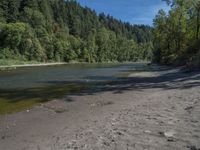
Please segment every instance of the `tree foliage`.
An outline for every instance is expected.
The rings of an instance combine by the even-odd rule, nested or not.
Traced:
[[[46,62],[47,61],[73,61],[96,62],[121,61],[134,61],[146,59],[150,59],[151,57],[152,46],[151,42],[152,40],[151,27],[143,25],[133,25],[118,20],[109,15],[105,15],[104,13],[97,15],[95,11],[87,7],[83,7],[75,1],[69,0],[0,0],[0,59],[14,58],[18,58],[26,60],[34,60]]]
[[[160,10],[154,20],[154,44],[155,48],[154,55],[155,53],[154,61],[161,63],[167,64],[186,65],[194,63],[197,67],[200,63],[196,65],[196,59],[199,59],[200,55],[200,39],[199,35],[200,29],[200,0],[165,0],[172,9],[167,13],[162,10]]]

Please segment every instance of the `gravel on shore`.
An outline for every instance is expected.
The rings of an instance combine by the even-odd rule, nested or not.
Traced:
[[[79,94],[67,96],[61,100],[55,100],[35,107],[30,110],[10,115],[0,116],[0,150],[162,150],[200,150],[200,72],[185,73],[175,70],[166,70],[164,71],[152,71],[134,74],[110,85],[110,88],[100,89],[102,90],[86,91]]]

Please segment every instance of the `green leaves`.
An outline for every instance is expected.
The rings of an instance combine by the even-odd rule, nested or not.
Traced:
[[[121,61],[137,61],[137,60],[150,58],[147,54],[152,53],[148,43],[151,43],[152,36],[150,27],[142,25],[140,26],[122,22],[108,15],[103,14],[97,15],[95,11],[87,7],[83,8],[80,4],[73,0],[64,1],[66,0],[0,0],[0,58],[10,58],[19,57],[27,60],[46,61],[73,61],[96,62]]]
[[[2,47],[7,47],[7,46],[12,49],[13,49],[17,48],[20,44],[23,35],[26,30],[26,24],[22,23],[12,23],[8,24],[0,23],[0,28],[1,32],[0,39],[2,43]]]
[[[193,41],[198,41],[199,37],[200,25],[200,8],[198,4],[200,4],[198,0],[174,0],[170,1],[166,1],[171,4],[171,10],[169,11],[169,15],[165,15],[167,14],[162,10],[160,10],[158,14],[154,20],[154,26],[155,28],[153,33],[154,33],[155,40],[154,38],[154,44],[156,51],[154,52],[155,60],[160,63],[182,65],[186,64],[190,61],[193,56],[194,55],[200,51],[198,45],[192,46],[191,42],[192,43],[196,43]]]

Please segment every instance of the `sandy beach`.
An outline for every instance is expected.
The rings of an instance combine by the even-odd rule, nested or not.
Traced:
[[[186,73],[182,72],[178,69],[159,69],[161,70],[148,71],[137,73],[131,73],[128,77],[104,86],[98,89],[88,90],[72,95],[67,96],[62,99],[56,100],[36,106],[29,110],[9,115],[0,116],[0,150],[162,150],[200,150],[200,73],[196,72]]]

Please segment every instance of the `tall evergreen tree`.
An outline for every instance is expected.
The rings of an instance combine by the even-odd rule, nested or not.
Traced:
[[[146,59],[139,56],[140,50],[132,47],[133,40],[135,45],[139,45],[152,42],[151,27],[142,25],[133,25],[118,20],[109,15],[103,13],[99,15],[93,10],[87,7],[83,7],[77,2],[73,0],[0,0],[0,50],[1,54],[0,58],[13,59],[35,60],[40,61],[80,61],[93,62],[116,61],[132,61],[142,59]],[[141,49],[146,52],[145,48]]]

